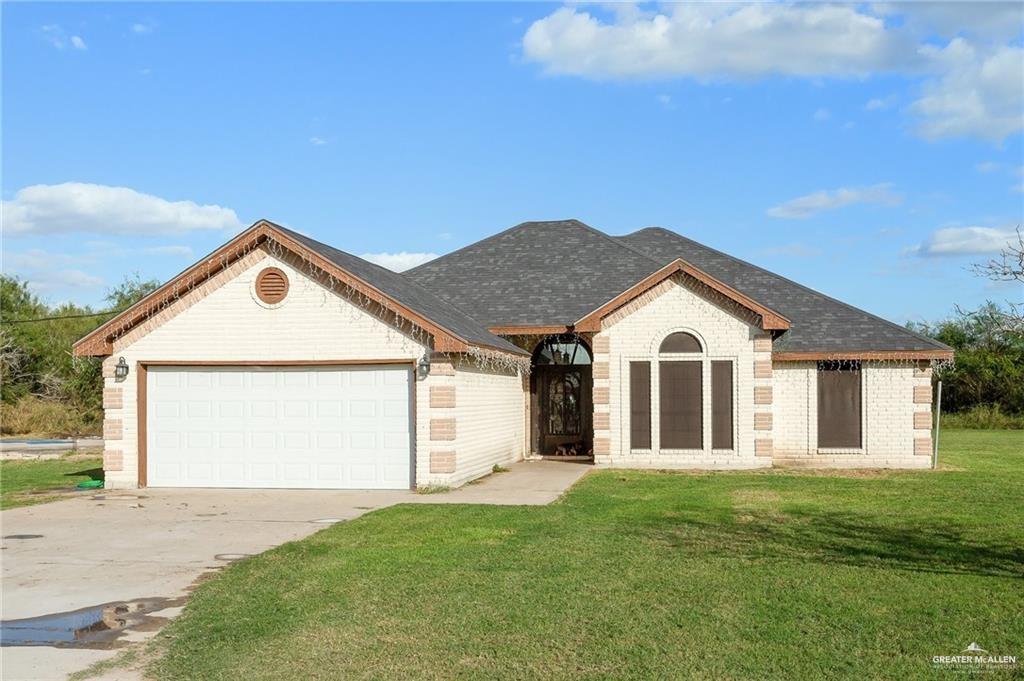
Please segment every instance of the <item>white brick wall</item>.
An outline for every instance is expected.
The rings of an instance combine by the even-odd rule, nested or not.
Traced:
[[[754,339],[763,336],[762,331],[740,315],[724,308],[674,279],[657,286],[635,306],[607,318],[598,338],[607,338],[608,352],[595,352],[595,362],[608,361],[609,379],[595,379],[595,411],[604,411],[597,397],[602,388],[609,388],[609,431],[595,431],[595,463],[602,466],[670,468],[750,468],[771,466],[771,457],[756,457],[754,450],[754,361],[769,356],[761,349],[755,356]],[[696,336],[704,346],[704,451],[665,451],[660,448],[658,402],[659,387],[658,348],[665,337],[676,331],[686,331]],[[732,360],[734,385],[734,449],[730,451],[711,450],[710,361],[717,359]],[[652,450],[631,452],[629,440],[629,363],[636,360],[652,361]],[[599,439],[608,437],[608,455],[599,454]],[[756,436],[770,438],[772,432],[758,431]]]
[[[123,440],[108,443],[108,449],[122,452],[123,470],[107,471],[107,485],[117,488],[135,487],[138,479],[137,382],[137,361],[244,361],[392,359],[413,362],[427,351],[421,343],[393,328],[301,273],[295,265],[260,251],[249,254],[234,271],[216,275],[205,298],[178,300],[164,316],[161,324],[152,326],[146,333],[134,332],[115,342],[113,355],[104,361],[105,388],[123,387],[122,408],[107,410],[106,419],[123,423]],[[284,270],[291,282],[288,295],[284,302],[270,308],[256,299],[252,287],[259,270],[272,265]],[[426,381],[417,380],[417,443],[424,443],[423,429],[429,425],[424,411],[429,402]],[[110,368],[122,355],[132,369],[127,380],[120,382],[113,378]]]
[[[776,362],[774,366],[774,400],[775,436],[774,457],[776,464],[831,467],[866,467],[925,468],[930,466],[930,456],[915,453],[915,439],[930,439],[930,429],[914,429],[916,411],[931,414],[931,403],[914,403],[914,386],[930,387],[930,373],[916,371],[913,363],[867,362],[862,363],[862,449],[850,451],[819,450],[817,444],[817,362]]]
[[[450,385],[455,387],[455,407],[430,409],[430,417],[455,418],[456,434],[454,442],[434,443],[431,448],[442,450],[455,450],[455,471],[450,474],[430,474],[428,457],[424,456],[418,461],[417,476],[420,485],[443,485],[455,487],[491,472],[495,465],[507,465],[523,458],[526,444],[524,423],[527,395],[523,389],[523,379],[519,373],[480,368],[469,356],[454,362],[455,376],[431,377],[432,385]]]

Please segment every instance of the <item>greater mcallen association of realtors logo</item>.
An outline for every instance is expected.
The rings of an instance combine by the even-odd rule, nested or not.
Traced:
[[[948,656],[938,655],[932,657],[933,667],[971,673],[990,671],[1015,669],[1018,662],[1017,656],[1005,655],[993,655],[973,641],[961,654]]]

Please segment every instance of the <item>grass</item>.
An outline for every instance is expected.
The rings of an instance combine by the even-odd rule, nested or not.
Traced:
[[[712,473],[594,472],[553,506],[531,507],[401,505],[375,512],[236,564],[197,590],[185,610],[157,639],[158,656],[147,671],[158,679],[258,679],[477,678],[914,679],[949,675],[932,669],[931,656],[957,654],[974,640],[994,654],[1024,655],[1024,434],[1018,432],[943,432],[942,471],[820,473],[792,471]]]
[[[80,482],[87,480],[103,480],[102,458],[68,453],[60,459],[42,460],[8,460],[0,461],[0,509],[4,509],[49,502],[61,498],[61,493],[74,488]]]

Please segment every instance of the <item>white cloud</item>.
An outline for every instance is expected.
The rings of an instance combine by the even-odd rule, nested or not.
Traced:
[[[153,255],[167,255],[185,258],[190,258],[194,255],[191,247],[182,245],[167,245],[165,246],[158,246],[145,249],[145,253]]]
[[[825,108],[820,108],[815,111],[813,116],[814,120],[820,122],[827,120],[832,116],[829,110]]]
[[[326,139],[314,136],[309,138],[310,143],[316,146],[320,146],[325,145],[328,143]]]
[[[810,78],[863,78],[878,74],[893,74],[923,79],[921,94],[908,110],[920,119],[917,131],[927,139],[970,136],[999,142],[1024,128],[1024,52],[1020,46],[1022,8],[1021,3],[916,3],[888,5],[751,3],[736,5],[720,3],[665,4],[650,12],[633,5],[614,5],[608,12],[572,5],[563,7],[532,23],[521,40],[524,58],[542,64],[547,72],[599,79],[693,78],[698,80],[762,78],[777,75]],[[873,112],[893,105],[893,98],[871,99],[864,108]],[[949,44],[935,44],[936,30]]]
[[[867,111],[878,111],[888,109],[894,104],[896,99],[895,96],[891,95],[883,98],[873,98],[866,102],[864,109]]]
[[[674,108],[672,96],[667,94],[659,94],[656,98],[659,103],[666,109],[670,109]]]
[[[961,38],[956,38],[944,48],[927,50],[937,63],[943,66],[945,71],[941,78],[924,84],[922,96],[911,105],[911,110],[923,119],[917,130],[924,138],[933,139],[966,136],[978,137],[998,142],[1024,128],[1024,48],[1013,46],[1002,46],[989,53],[983,53]]]
[[[937,230],[923,243],[911,249],[909,252],[924,256],[941,256],[972,255],[994,253],[1006,247],[1016,235],[1015,230],[1010,228],[1003,229],[977,226],[968,227],[950,227]]]
[[[154,29],[156,25],[151,22],[136,22],[131,25],[131,30],[133,33],[141,35],[151,33]]]
[[[884,15],[899,15],[907,26],[918,35],[935,34],[948,39],[961,35],[968,35],[979,39],[1001,41],[1010,40],[1017,36],[1024,21],[1024,6],[1017,2],[971,0],[967,1],[922,1],[875,4],[874,9]]]
[[[94,288],[102,285],[105,281],[101,278],[76,269],[58,270],[50,270],[39,271],[25,277],[28,285],[34,292],[42,294],[61,288],[77,289],[88,288]]]
[[[566,6],[533,23],[522,38],[525,58],[543,63],[549,72],[598,78],[615,77],[689,76],[701,78],[763,76],[773,74],[804,76],[862,76],[914,60],[915,46],[903,37],[887,31],[883,19],[860,11],[854,6],[761,4],[729,5],[706,3],[672,5],[660,12],[618,11],[613,22],[604,21],[587,11]]]
[[[833,190],[824,190],[792,199],[767,210],[768,215],[775,218],[802,219],[810,218],[820,212],[854,204],[898,205],[902,202],[902,196],[893,192],[889,183],[883,183],[865,187],[841,188]]]
[[[233,210],[216,205],[200,205],[191,201],[171,201],[128,188],[82,183],[65,183],[56,185],[33,185],[20,189],[13,200],[2,202],[3,229],[7,236],[80,232],[147,235],[158,234],[177,234],[197,230],[237,230],[242,226]]]
[[[393,253],[365,253],[358,256],[364,259],[396,272],[401,272],[430,261],[438,257],[436,253],[410,252],[402,252]]]
[[[79,50],[88,50],[87,45],[81,37],[77,35],[72,35],[70,41],[73,47]]]
[[[44,40],[48,42],[57,49],[64,49],[67,45],[67,37],[66,33],[62,27],[56,24],[48,24],[40,27],[40,32]]]
[[[980,162],[975,165],[975,168],[977,172],[986,174],[994,172],[1001,168],[1001,164],[995,162],[989,161],[984,162]]]

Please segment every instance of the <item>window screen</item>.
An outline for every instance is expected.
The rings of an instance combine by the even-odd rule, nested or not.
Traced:
[[[847,362],[820,362],[818,366],[818,448],[861,448],[861,368],[859,363]]]
[[[712,436],[712,447],[716,449],[733,449],[733,363],[729,361],[711,361]]]
[[[659,363],[660,396],[660,446],[664,449],[702,449],[702,382],[701,375],[702,363],[698,361],[663,361]]]
[[[651,449],[651,367],[649,362],[636,361],[630,363],[630,382],[629,386],[630,410],[630,449]]]

